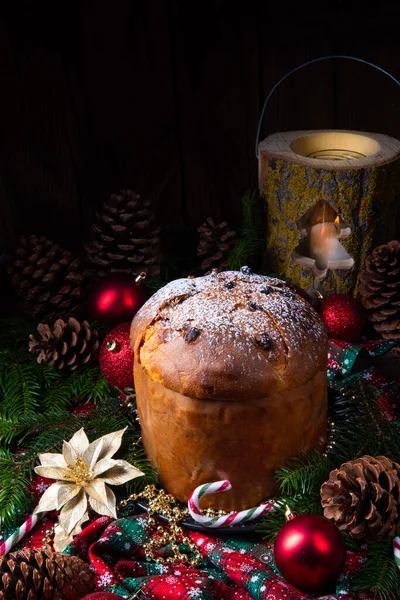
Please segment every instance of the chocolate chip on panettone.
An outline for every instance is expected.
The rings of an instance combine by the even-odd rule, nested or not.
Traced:
[[[294,299],[294,294],[290,291],[287,289],[283,289],[282,292],[283,295],[290,299]]]
[[[261,348],[265,350],[269,350],[271,349],[273,344],[271,338],[267,333],[263,333],[256,336],[256,340],[258,344]]]
[[[230,290],[233,289],[234,285],[234,282],[232,281],[228,281],[225,285],[226,288]]]
[[[246,266],[244,266],[240,268],[240,273],[247,275],[253,275],[253,272],[250,267]]]
[[[249,301],[247,304],[247,305],[250,309],[254,311],[257,310],[258,306],[256,302],[252,301]]]
[[[194,342],[199,336],[201,332],[198,328],[194,327],[191,327],[186,333],[184,337],[185,341],[186,341],[190,343]]]
[[[268,288],[264,286],[265,287],[262,287],[260,291],[261,293],[266,295],[272,293],[272,289],[270,288]]]

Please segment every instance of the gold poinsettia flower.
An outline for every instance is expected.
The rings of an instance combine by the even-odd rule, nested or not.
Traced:
[[[126,428],[103,436],[90,444],[83,427],[68,441],[63,441],[63,454],[55,454],[51,453],[39,454],[41,465],[35,468],[35,472],[41,476],[57,480],[44,493],[34,512],[38,513],[62,509],[59,515],[59,522],[54,540],[55,550],[63,550],[72,539],[74,535],[80,531],[82,523],[88,519],[88,503],[96,513],[116,518],[116,501],[114,493],[105,484],[120,485],[143,474],[140,470],[134,467],[124,460],[117,460],[111,458],[119,448]]]

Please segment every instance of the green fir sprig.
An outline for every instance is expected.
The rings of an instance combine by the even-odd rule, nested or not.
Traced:
[[[258,190],[250,190],[245,193],[242,199],[243,225],[240,233],[238,245],[234,249],[229,257],[229,268],[233,270],[239,270],[242,266],[246,265],[250,267],[256,272],[261,272],[262,268],[262,259],[265,246],[265,228],[264,205],[264,199]]]

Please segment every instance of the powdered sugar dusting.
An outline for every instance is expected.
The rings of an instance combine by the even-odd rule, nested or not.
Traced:
[[[238,368],[237,362],[232,355],[239,353],[256,353],[257,360],[280,361],[286,363],[289,358],[299,353],[306,355],[312,361],[317,360],[320,355],[319,344],[327,338],[322,322],[310,304],[279,279],[234,271],[227,271],[193,279],[182,279],[171,282],[155,294],[142,309],[148,325],[158,323],[160,343],[167,343],[179,336],[185,336],[190,328],[197,328],[201,335],[186,338],[195,340],[191,343],[200,345],[199,350],[201,359],[218,355],[228,369],[230,364]],[[266,336],[271,340],[271,348],[265,349],[257,341],[261,335]],[[243,366],[243,375],[247,374]]]

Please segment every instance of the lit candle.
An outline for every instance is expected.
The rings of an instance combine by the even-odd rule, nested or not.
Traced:
[[[339,231],[336,222],[322,222],[312,226],[310,230],[310,257],[315,260],[315,266],[322,271],[326,269],[329,261],[337,260],[337,256],[340,252],[341,245],[338,241],[338,237]]]

